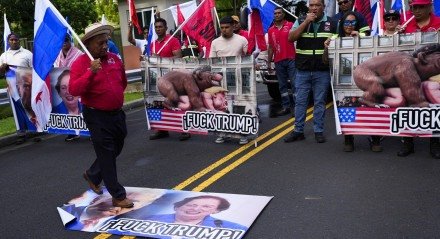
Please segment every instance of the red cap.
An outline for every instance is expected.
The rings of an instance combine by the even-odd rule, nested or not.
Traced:
[[[432,4],[432,1],[430,0],[413,0],[411,4],[410,4],[411,6],[416,5],[428,5]]]

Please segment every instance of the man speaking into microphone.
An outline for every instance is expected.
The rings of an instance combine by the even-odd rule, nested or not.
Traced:
[[[296,48],[296,59],[295,64],[297,71],[295,82],[296,93],[295,110],[295,126],[294,130],[284,141],[287,143],[305,139],[304,130],[306,114],[309,93],[312,89],[314,102],[314,110],[313,114],[315,139],[317,143],[324,143],[326,140],[324,136],[324,127],[325,105],[327,96],[327,92],[330,85],[330,69],[328,63],[323,62],[323,56],[325,47],[323,42],[337,33],[338,20],[328,17],[324,12],[324,0],[309,0],[309,12],[305,19],[299,19],[294,24],[288,36],[288,41],[297,41]]]

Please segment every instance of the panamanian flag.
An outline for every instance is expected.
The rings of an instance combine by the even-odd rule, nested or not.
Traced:
[[[37,124],[37,131],[42,133],[44,126],[49,122],[50,113],[52,109],[50,97],[50,83],[49,74],[58,55],[62,47],[67,30],[69,25],[62,15],[58,11],[49,0],[36,0],[35,5],[34,41],[32,85],[32,108],[36,114]]]

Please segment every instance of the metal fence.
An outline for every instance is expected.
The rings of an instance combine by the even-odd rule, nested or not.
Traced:
[[[144,82],[143,79],[143,75],[141,71],[141,69],[136,69],[132,70],[127,70],[126,73],[128,84],[139,82]],[[7,90],[6,88],[4,89],[0,89],[0,105],[5,105],[10,104],[8,95],[7,94]]]

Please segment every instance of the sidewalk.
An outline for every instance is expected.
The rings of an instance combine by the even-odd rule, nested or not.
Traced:
[[[0,137],[0,148],[11,145],[15,144],[15,143],[17,139],[17,136],[14,132],[14,134],[6,136]],[[123,109],[124,111],[128,111],[135,108],[142,107],[143,105],[143,100],[145,99],[139,99],[137,100],[125,103],[124,104]],[[27,138],[32,138],[36,136],[37,134],[32,132],[27,135]],[[43,135],[39,136],[44,138],[47,135]]]

